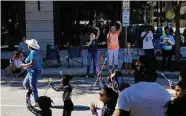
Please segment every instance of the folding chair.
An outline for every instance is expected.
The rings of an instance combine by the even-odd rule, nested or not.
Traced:
[[[50,67],[51,66],[61,66],[60,56],[59,51],[56,45],[53,45],[47,44],[47,50],[46,54],[43,59],[44,67],[46,66]]]
[[[66,59],[68,63],[68,67],[67,65],[68,69],[70,66],[70,59],[72,61],[72,65],[73,67],[73,62],[75,62],[82,65],[80,66],[83,67],[83,60],[82,51],[82,47],[80,46],[71,46],[69,47],[68,48],[68,57],[67,55]],[[79,58],[80,60],[81,61],[78,60]]]

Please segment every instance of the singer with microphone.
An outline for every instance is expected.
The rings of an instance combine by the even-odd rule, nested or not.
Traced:
[[[87,66],[87,74],[86,78],[90,77],[89,76],[90,70],[92,60],[93,58],[93,67],[94,75],[96,76],[97,71],[96,71],[98,59],[97,44],[100,33],[100,31],[98,27],[94,27],[97,31],[97,35],[95,34],[96,32],[91,32],[89,37],[89,41],[87,43],[88,48],[88,52],[87,61],[88,61]]]

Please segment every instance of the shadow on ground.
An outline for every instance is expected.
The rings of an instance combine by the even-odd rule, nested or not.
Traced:
[[[101,89],[98,85],[94,87],[91,86],[94,84],[95,80],[95,78],[85,79],[87,78],[74,78],[71,82],[71,84],[73,88],[73,94],[77,96],[77,95],[81,95],[85,93],[89,93],[92,94],[96,93]],[[17,90],[24,89],[23,84],[22,85],[24,78],[25,77],[11,78],[8,77],[1,80],[1,86],[4,87],[10,87],[10,89]],[[48,83],[49,77],[41,77],[39,80],[38,85],[38,89],[46,89],[48,87]],[[60,83],[60,77],[53,77],[52,83],[53,83],[57,85],[61,84]],[[77,91],[74,91],[75,90]]]
[[[75,104],[73,112],[74,111],[86,111],[91,109],[87,106],[77,105],[76,105]],[[61,105],[55,106],[53,104],[52,109],[63,109],[65,107]]]

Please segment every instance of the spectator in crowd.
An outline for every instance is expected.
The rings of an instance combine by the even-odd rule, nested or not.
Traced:
[[[115,69],[119,68],[118,67],[118,63],[119,49],[119,44],[118,35],[119,37],[121,30],[122,32],[122,26],[120,21],[117,21],[117,22],[120,26],[119,30],[116,31],[116,25],[112,25],[110,29],[111,29],[107,35],[108,52],[109,66],[109,73],[113,72],[112,71],[112,67],[113,63],[114,60]]]
[[[102,101],[104,105],[102,108],[101,113],[101,115],[99,116],[112,116],[113,112],[114,112],[118,96],[118,93],[116,92],[111,88],[106,87],[99,93],[100,97],[100,101]],[[92,103],[90,107],[91,113],[92,111],[93,116],[98,116],[97,109],[96,105],[93,103]]]
[[[94,75],[96,75],[97,71],[97,67],[98,57],[97,44],[100,33],[99,28],[98,27],[94,27],[97,29],[97,35],[93,34],[95,33],[90,33],[90,39],[87,43],[88,47],[88,58],[87,73],[87,77],[86,75],[87,79],[89,77],[90,69],[92,61],[93,58],[93,67]]]
[[[182,80],[178,82],[175,87],[176,97],[182,97],[185,93],[186,95],[186,80]]]
[[[22,40],[19,44],[18,50],[22,52],[23,52],[24,56],[27,57],[28,56],[30,52],[28,48],[28,46],[25,42],[27,38],[28,37],[24,36],[23,35]]]
[[[34,106],[38,106],[38,95],[37,84],[38,80],[41,75],[42,71],[41,65],[39,61],[39,55],[38,50],[39,52],[40,47],[38,43],[35,39],[30,39],[32,40],[26,40],[26,42],[28,45],[31,52],[30,52],[29,56],[25,59],[25,63],[21,64],[21,67],[23,67],[27,68],[27,72],[28,72],[26,77],[25,78],[23,82],[23,86],[27,89],[31,87],[32,91],[33,91],[34,101],[35,101],[33,105]]]
[[[50,97],[45,96],[41,96],[38,98],[38,102],[39,108],[42,110],[39,110],[35,108],[31,105],[30,95],[32,94],[32,91],[29,87],[29,89],[26,96],[26,101],[27,109],[34,114],[36,115],[34,116],[52,116],[52,110],[49,108],[53,105],[50,104],[53,103],[53,102]]]
[[[167,110],[166,111],[166,116],[186,116],[186,82],[185,80],[183,81],[183,80],[181,81],[176,85],[175,90],[177,98],[176,98],[173,100],[169,101],[166,105]]]
[[[109,75],[107,79],[108,81],[108,87],[110,87],[117,91],[121,91],[125,89],[125,87],[127,87],[127,85],[126,85],[127,83],[124,83],[124,81],[122,73],[119,71],[115,71]]]
[[[125,71],[129,74],[131,74],[131,70],[132,58],[132,50],[131,45],[129,42],[127,45],[127,48],[124,49],[124,57]],[[127,71],[128,69],[128,73]]]
[[[139,70],[136,70],[137,73],[138,71],[138,75],[135,75],[138,79],[137,83],[126,89],[119,94],[118,102],[117,103],[115,112],[113,116],[164,116],[164,108],[165,104],[172,98],[166,89],[160,85],[156,82],[155,83],[157,76],[155,69],[155,58],[152,57],[140,56],[139,63]]]
[[[9,64],[10,71],[12,74],[15,73],[20,73],[25,71],[25,68],[22,68],[21,65],[24,61],[24,57],[22,52],[16,52],[16,50],[13,54],[12,58],[10,60],[10,66]]]
[[[152,30],[151,32],[148,26],[146,26],[144,30],[145,31],[141,33],[141,37],[143,41],[143,49],[145,53],[145,55],[150,56],[154,56],[154,50],[153,39],[153,35]]]
[[[165,27],[164,30],[165,30],[165,34],[164,34],[160,37],[162,46],[162,71],[164,71],[165,67],[166,60],[168,57],[168,66],[170,71],[172,71],[172,64],[171,66],[172,55],[173,49],[172,51],[174,44],[175,46],[175,40],[173,36],[171,34],[170,36],[170,31],[168,27]]]

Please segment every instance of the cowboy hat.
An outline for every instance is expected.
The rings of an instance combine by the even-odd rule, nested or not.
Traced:
[[[25,41],[28,45],[29,46],[35,49],[40,49],[40,46],[39,46],[37,41],[34,39],[30,39],[32,40],[27,40]]]

